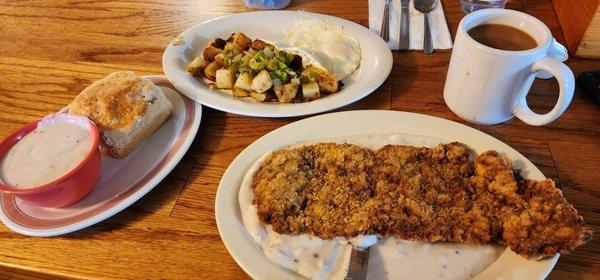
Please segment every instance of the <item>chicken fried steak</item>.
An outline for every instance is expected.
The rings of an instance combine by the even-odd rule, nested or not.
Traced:
[[[254,199],[260,221],[273,227],[276,232],[283,234],[296,234],[305,233],[327,239],[338,236],[351,237],[362,234],[376,234],[380,236],[394,236],[400,239],[420,241],[454,241],[478,244],[494,242],[505,244],[523,257],[538,258],[571,251],[591,238],[592,233],[572,205],[567,202],[552,180],[536,181],[522,179],[509,160],[492,151],[476,156],[464,145],[456,142],[429,148],[389,145],[376,151],[349,144],[324,143],[277,151],[267,158],[253,179]]]

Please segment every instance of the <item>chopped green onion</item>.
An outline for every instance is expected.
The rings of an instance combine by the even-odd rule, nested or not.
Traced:
[[[261,50],[257,52],[254,56],[255,60],[256,59],[260,58],[261,59],[265,58],[265,54],[263,50]]]
[[[289,64],[293,61],[294,57],[294,54],[290,53],[285,53],[286,57],[286,61],[288,65]]]
[[[287,73],[286,72],[282,72],[281,75],[282,81],[284,84],[288,82],[289,81],[289,77]]]
[[[299,81],[300,79],[301,84],[305,84],[309,82],[310,82],[309,78],[303,75],[299,77]]]
[[[249,67],[253,70],[259,71],[263,69],[264,68],[262,64],[254,59],[251,59],[249,62]]]
[[[242,54],[237,54],[237,55],[233,57],[232,62],[234,63],[238,63],[240,62],[242,58]]]
[[[283,62],[279,61],[277,62],[278,64],[278,68],[283,70],[288,68],[287,67],[287,65]]]
[[[286,72],[279,70],[277,70],[270,73],[273,77],[273,79],[277,78],[278,79],[284,84],[286,84],[289,80],[288,74]]]
[[[267,58],[272,58],[273,56],[273,51],[268,47],[267,47],[262,50],[263,52]]]
[[[266,65],[267,69],[271,70],[272,71],[277,70],[278,68],[278,66],[275,60],[268,61],[268,64]]]
[[[232,63],[231,59],[227,56],[224,56],[224,63],[226,68],[230,67]]]
[[[247,66],[241,66],[238,68],[238,72],[240,73],[251,72],[251,69]]]

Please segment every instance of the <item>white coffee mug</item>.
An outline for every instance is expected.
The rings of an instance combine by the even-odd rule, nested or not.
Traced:
[[[444,89],[444,99],[448,107],[461,118],[474,123],[488,125],[502,123],[515,116],[530,125],[545,125],[556,119],[566,110],[572,99],[575,85],[572,71],[563,62],[567,56],[566,49],[555,41],[546,25],[534,17],[514,10],[496,9],[484,9],[466,15],[459,24]],[[537,48],[521,51],[507,51],[488,47],[476,41],[468,35],[467,31],[476,26],[487,23],[508,25],[525,32],[532,36],[537,43]],[[552,74],[558,81],[560,89],[558,101],[552,110],[545,114],[537,114],[530,109],[525,99],[537,74],[545,71]]]

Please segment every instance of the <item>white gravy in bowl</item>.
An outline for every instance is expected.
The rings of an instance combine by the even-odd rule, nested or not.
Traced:
[[[5,185],[18,189],[28,189],[49,183],[63,176],[72,170],[85,159],[90,150],[93,138],[89,130],[81,124],[74,122],[50,120],[46,122],[41,121],[36,129],[24,136],[8,151],[0,164],[0,178]]]

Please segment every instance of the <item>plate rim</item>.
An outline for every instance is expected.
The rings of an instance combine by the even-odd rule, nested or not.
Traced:
[[[193,100],[213,109],[234,114],[247,116],[273,118],[280,118],[313,115],[334,110],[353,103],[364,98],[377,90],[387,79],[393,69],[394,61],[392,52],[384,41],[378,36],[366,27],[346,19],[325,14],[304,11],[320,18],[343,22],[368,36],[367,40],[376,44],[378,49],[384,52],[382,62],[375,70],[386,75],[371,75],[363,89],[358,88],[351,98],[342,98],[333,102],[328,102],[320,99],[309,102],[286,104],[267,104],[250,102],[227,97],[223,97],[222,102],[210,100],[214,98],[222,99],[214,94],[218,92],[204,87],[188,87],[185,82],[179,80],[179,67],[171,66],[168,61],[176,52],[175,48],[180,46],[169,42],[163,53],[162,60],[162,66],[164,74],[180,92]],[[224,20],[262,15],[266,18],[272,14],[283,14],[293,18],[302,11],[251,11],[220,16],[204,21],[185,30],[174,38],[181,38],[204,25]],[[267,106],[275,106],[279,107],[286,106],[289,110],[270,111]],[[253,108],[247,104],[254,104],[263,108]],[[243,102],[242,106],[235,106],[236,102]],[[203,99],[202,94],[211,94]],[[307,107],[300,110],[293,107]],[[343,93],[343,89],[337,93]],[[320,100],[321,103],[315,102]]]
[[[238,265],[253,279],[265,279],[272,278],[275,272],[260,272],[256,267],[249,264],[257,261],[242,260],[234,245],[244,238],[253,238],[246,232],[236,232],[237,228],[225,228],[231,219],[236,217],[239,206],[226,204],[226,188],[233,188],[230,184],[242,178],[253,162],[247,163],[242,161],[266,141],[288,130],[304,126],[308,123],[314,122],[324,118],[331,118],[344,119],[344,115],[358,115],[367,118],[369,114],[375,114],[396,115],[395,118],[409,117],[413,120],[423,120],[435,122],[445,125],[452,129],[456,128],[468,132],[467,136],[472,137],[476,136],[492,142],[496,142],[502,146],[489,147],[505,153],[515,154],[533,166],[533,170],[524,170],[535,173],[533,177],[547,178],[532,162],[519,152],[504,142],[484,132],[460,123],[439,117],[405,111],[385,110],[351,110],[349,111],[335,112],[302,119],[280,127],[257,139],[243,150],[230,164],[224,173],[218,186],[215,198],[215,219],[220,237],[228,252]],[[554,257],[547,259],[546,267],[539,279],[544,279],[551,272],[561,255],[557,253]],[[499,262],[495,261],[483,271],[472,279],[479,279],[490,268],[498,272],[498,267],[493,265]],[[240,186],[233,186],[236,202]],[[272,267],[292,272],[271,262]],[[497,260],[502,256],[506,256],[510,249],[506,248]],[[257,244],[252,241],[251,245],[260,250]],[[244,170],[244,173],[236,174],[236,170]],[[350,135],[370,134],[358,132]],[[330,136],[322,136],[316,139],[326,138]],[[391,132],[403,133],[396,130]],[[239,166],[246,163],[246,167]]]
[[[28,227],[20,224],[12,220],[5,212],[2,203],[0,199],[0,221],[7,227],[13,231],[27,236],[48,237],[62,235],[74,232],[89,227],[105,220],[124,210],[143,197],[160,183],[177,165],[185,155],[189,149],[199,129],[202,117],[202,107],[200,103],[196,102],[180,92],[173,86],[165,76],[157,75],[150,76],[140,76],[152,81],[158,86],[165,86],[170,88],[180,95],[183,100],[188,99],[193,102],[194,110],[193,117],[188,134],[180,146],[171,159],[166,162],[163,167],[156,173],[139,189],[126,198],[105,210],[82,220],[62,226],[41,229]],[[0,198],[4,195],[0,193]]]

